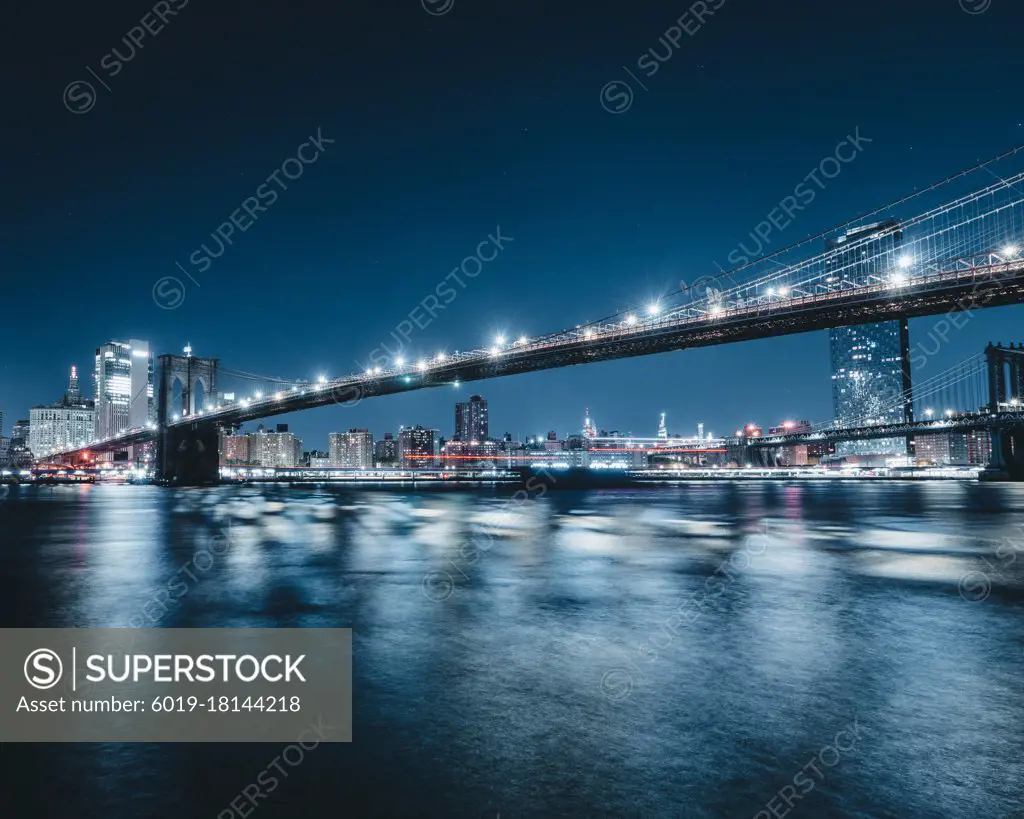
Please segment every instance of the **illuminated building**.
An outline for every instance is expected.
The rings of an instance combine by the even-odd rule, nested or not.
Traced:
[[[385,465],[392,466],[398,461],[397,446],[397,442],[391,433],[385,433],[384,438],[374,443],[374,459],[377,466]]]
[[[13,425],[10,438],[12,443],[12,447],[27,446],[29,437],[30,420],[18,420]]]
[[[77,394],[77,381],[76,370],[72,366],[68,389],[60,400],[50,405],[40,405],[30,409],[28,437],[28,447],[36,457],[44,457],[51,453],[76,448],[87,444],[94,439],[95,413],[92,401],[70,402],[69,397]],[[19,422],[19,433],[24,429],[20,426],[23,422]]]
[[[5,467],[10,463],[11,445],[11,439],[4,437],[0,434],[0,467]]]
[[[398,439],[397,454],[401,466],[407,468],[439,466],[439,431],[435,429],[426,429],[419,425],[408,428],[404,427],[400,429]]]
[[[549,431],[544,444],[544,449],[549,452],[559,452],[565,450],[565,442],[558,440],[556,431]]]
[[[589,406],[585,410],[584,424],[581,430],[581,436],[585,439],[593,438],[597,436],[597,431],[596,426],[589,415]]]
[[[243,465],[250,463],[250,456],[249,435],[225,435],[223,441],[223,452],[222,465]]]
[[[915,435],[915,460],[918,465],[966,465],[970,463],[968,434],[943,432],[941,433]]]
[[[666,415],[664,412],[660,414],[659,426],[658,429],[657,437],[663,439],[668,439],[668,433],[666,423]]]
[[[908,323],[906,319],[833,328],[829,330],[834,415],[837,427],[847,428],[913,421],[911,394]],[[843,280],[866,281],[870,276],[882,281],[898,281],[902,270],[913,262],[909,257],[901,254],[902,234],[896,221],[886,221],[855,229],[827,243],[830,254],[826,262],[829,274],[827,282],[841,287]],[[836,454],[840,456],[865,455],[907,455],[908,447],[906,438],[837,442]]]
[[[482,442],[489,439],[488,402],[479,395],[472,395],[467,402],[457,403],[455,410],[455,421],[454,440],[465,442]]]
[[[967,450],[967,463],[973,465],[987,465],[991,460],[991,437],[988,430],[977,430],[968,432],[965,435]]]
[[[109,342],[96,349],[94,370],[96,415],[94,438],[105,439],[131,428],[143,428],[155,420],[154,393],[154,371],[153,356],[146,341],[132,339],[128,342]]]
[[[255,466],[268,467],[294,467],[298,465],[301,452],[301,440],[287,430],[287,424],[277,424],[277,432],[267,432],[261,425],[257,432],[248,436],[249,452],[249,463]]]
[[[329,452],[314,450],[308,453],[308,460],[304,465],[314,468],[323,469],[330,468],[331,462]]]
[[[365,429],[357,429],[353,428],[346,432],[328,434],[330,466],[352,469],[372,469],[374,465],[374,445],[372,433]]]
[[[788,444],[778,448],[778,465],[786,467],[793,466],[806,466],[812,461],[809,457],[808,444]],[[810,432],[812,427],[809,421],[803,420],[799,421],[787,421],[776,427],[769,428],[768,436],[794,434]]]
[[[445,466],[451,468],[460,468],[476,466],[490,466],[496,464],[502,452],[501,442],[495,441],[472,442],[456,441],[445,442],[442,455]],[[508,463],[507,457],[504,463]]]

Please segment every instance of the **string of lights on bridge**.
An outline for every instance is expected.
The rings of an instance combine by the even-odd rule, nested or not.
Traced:
[[[287,399],[359,386],[384,376],[410,385],[439,371],[452,374],[452,386],[459,387],[457,366],[529,356],[542,351],[570,349],[591,344],[741,318],[758,318],[803,307],[828,306],[829,300],[871,299],[887,293],[901,295],[918,288],[964,278],[976,281],[1024,271],[1024,206],[1024,171],[999,180],[911,218],[880,223],[880,229],[789,264],[777,261],[786,253],[825,236],[826,231],[708,278],[709,282],[731,281],[731,286],[720,289],[709,286],[704,297],[684,288],[650,301],[642,308],[630,308],[573,328],[539,336],[497,334],[489,345],[469,351],[414,357],[396,356],[387,367],[375,366],[360,373],[334,378],[322,374],[313,381],[275,379],[224,369],[225,374],[279,385],[276,391],[257,390],[236,402],[198,410],[191,416],[173,415],[171,424],[183,423],[201,416],[212,418],[242,409],[272,412],[276,404]],[[903,203],[1024,149],[1020,147],[896,201]],[[848,227],[864,219],[864,215],[839,227]],[[742,270],[746,282],[734,281]],[[137,434],[137,429],[110,440]],[[880,208],[866,215],[872,216],[886,209]]]

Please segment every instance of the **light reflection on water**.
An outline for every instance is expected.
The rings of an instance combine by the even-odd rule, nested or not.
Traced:
[[[174,491],[150,487],[84,486],[12,490],[0,507],[0,562],[6,582],[3,626],[353,627],[355,631],[355,741],[349,746],[322,746],[259,807],[259,817],[320,815],[326,811],[372,816],[754,816],[840,730],[857,719],[865,736],[793,809],[792,816],[1011,816],[1022,802],[1024,614],[1024,486],[954,484],[746,483],[585,492],[551,491],[538,500],[516,501],[506,492],[323,491],[266,487]],[[76,816],[216,816],[273,756],[270,746],[7,746],[3,763],[38,806],[71,807]],[[188,590],[170,600],[157,593],[176,580]]]

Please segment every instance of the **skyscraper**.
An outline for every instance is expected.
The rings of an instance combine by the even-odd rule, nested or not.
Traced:
[[[132,339],[128,342],[109,342],[96,349],[94,374],[95,384],[96,424],[95,437],[101,439],[110,437],[129,428],[142,427],[155,420],[153,376],[154,372],[153,356],[147,341]]]
[[[481,395],[472,395],[467,402],[456,403],[454,440],[465,442],[483,442],[489,439],[488,405]]]
[[[92,401],[83,401],[79,398],[75,403],[70,398],[78,395],[76,369],[72,367],[67,390],[61,399],[51,405],[41,405],[31,408],[28,435],[28,447],[36,457],[44,457],[53,452],[63,451],[88,444],[94,436],[95,414]]]
[[[830,351],[833,403],[836,425],[846,428],[913,421],[911,394],[908,327],[905,319],[877,323],[831,328],[830,333]],[[901,253],[902,233],[896,221],[886,221],[854,229],[828,243],[827,283],[839,287],[844,280],[865,281],[870,275],[886,281],[911,262]],[[907,455],[908,445],[904,437],[870,441],[843,442],[836,445],[836,455]]]
[[[80,398],[79,381],[77,373],[77,367],[71,366],[68,389],[65,395],[67,402],[72,404],[76,404],[80,402]]]

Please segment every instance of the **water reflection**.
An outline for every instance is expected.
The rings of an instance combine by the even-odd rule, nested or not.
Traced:
[[[173,491],[149,487],[82,486],[14,489],[0,506],[4,626],[347,627],[355,628],[355,743],[321,748],[260,809],[260,817],[316,815],[340,805],[367,816],[645,816],[752,816],[852,719],[864,726],[864,738],[795,806],[807,816],[1011,816],[1022,800],[1022,635],[1024,487],[951,484],[752,483],[588,492],[553,491],[536,500],[514,500],[508,492],[323,491],[268,487]],[[42,811],[72,806],[77,816],[217,816],[272,756],[265,746],[124,746],[4,747],[4,762]]]

